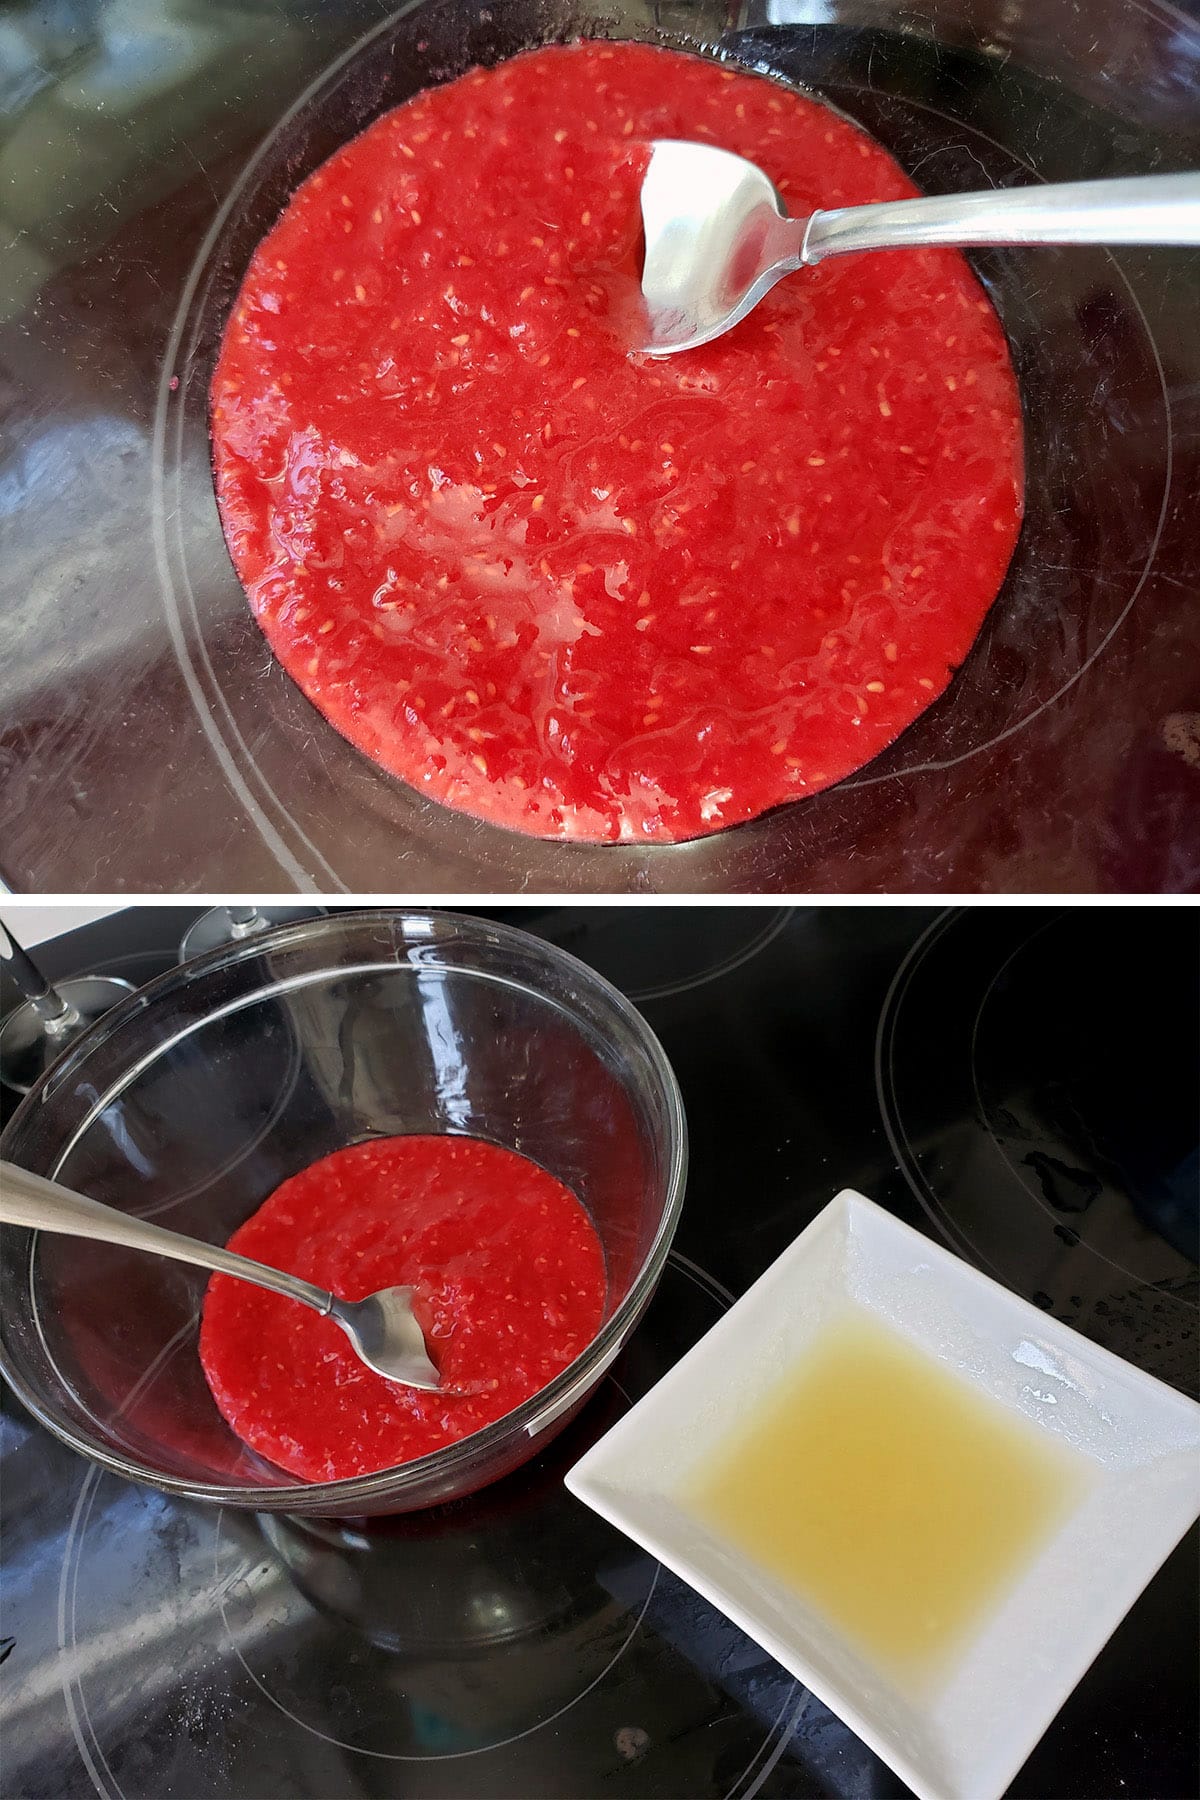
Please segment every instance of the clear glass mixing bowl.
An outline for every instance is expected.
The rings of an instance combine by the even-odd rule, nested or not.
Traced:
[[[517,930],[449,913],[352,912],[278,929],[197,960],[144,987],[85,1034],[23,1103],[1,1139],[4,1157],[136,1215],[220,1244],[284,1178],[337,1148],[372,1136],[424,1132],[470,1133],[515,1149],[545,1167],[580,1195],[602,1240],[609,1274],[605,1318],[592,1345],[546,1388],[496,1423],[450,1447],[396,1469],[347,1481],[297,1485],[245,1447],[224,1422],[209,1393],[196,1352],[204,1272],[117,1247],[7,1227],[0,1240],[0,1368],[33,1415],[66,1442],[111,1470],[183,1496],[257,1509],[339,1517],[409,1511],[474,1491],[527,1459],[574,1415],[615,1357],[649,1302],[671,1245],[687,1172],[685,1122],[676,1079],[653,1033],[621,994],[575,959]]]

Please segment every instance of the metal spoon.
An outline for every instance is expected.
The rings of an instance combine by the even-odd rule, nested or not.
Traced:
[[[662,139],[652,144],[640,195],[645,244],[642,289],[650,325],[649,354],[666,355],[693,348],[722,334],[743,319],[781,277],[837,253],[928,245],[1099,243],[1200,245],[1200,173],[1149,176],[941,196],[819,211],[791,219],[768,177],[750,161],[706,144]]]
[[[343,1329],[363,1363],[387,1379],[423,1391],[441,1391],[441,1379],[411,1308],[412,1287],[389,1287],[354,1303],[340,1300],[310,1283],[217,1246],[199,1241],[125,1214],[3,1160],[0,1164],[0,1222],[112,1243],[166,1257],[238,1278],[293,1299],[334,1320]]]

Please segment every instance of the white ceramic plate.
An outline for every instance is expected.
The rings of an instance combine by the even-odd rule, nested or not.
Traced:
[[[732,1619],[829,1706],[925,1800],[997,1800],[1130,1606],[1200,1511],[1200,1406],[1059,1323],[854,1192],[841,1192],[710,1332],[568,1473],[567,1488],[649,1550]],[[688,1511],[685,1498],[705,1445],[720,1446],[785,1374],[796,1367],[821,1328],[849,1306],[860,1306],[974,1385],[1084,1455],[1091,1467],[1081,1496],[1054,1535],[963,1650],[940,1686],[917,1699],[902,1692],[796,1595]]]

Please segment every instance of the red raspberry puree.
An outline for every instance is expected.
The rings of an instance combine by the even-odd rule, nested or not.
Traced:
[[[751,158],[778,184],[792,212],[911,196],[918,191],[879,144],[817,101],[711,61],[644,45],[591,43],[536,51],[422,94],[379,120],[305,182],[253,258],[213,376],[212,424],[218,493],[229,546],[258,621],[292,678],[349,741],[422,792],[491,821],[545,837],[646,842],[694,837],[827,787],[874,757],[946,688],[999,588],[1020,526],[1023,457],[1018,396],[999,321],[959,252],[925,249],[841,257],[784,282],[734,331],[702,349],[659,361],[629,351],[639,329],[637,190],[650,138],[706,139]]]
[[[487,1142],[459,1136],[406,1136],[365,1142],[329,1155],[283,1183],[229,1240],[229,1249],[303,1277],[350,1301],[391,1285],[415,1286],[414,1307],[445,1383],[462,1397],[418,1392],[387,1381],[364,1366],[338,1326],[297,1303],[228,1277],[214,1274],[207,1289],[200,1335],[201,1364],[220,1411],[242,1441],[287,1472],[313,1482],[359,1476],[407,1462],[490,1424],[544,1387],[587,1347],[601,1325],[606,1288],[603,1253],[593,1226],[575,1194],[528,1159]]]

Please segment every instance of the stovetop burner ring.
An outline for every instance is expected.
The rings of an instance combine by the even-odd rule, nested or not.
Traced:
[[[1166,930],[1148,946],[1139,964],[1106,965],[1102,926],[1057,910],[1052,917],[1011,912],[997,929],[968,908],[942,913],[912,945],[888,986],[875,1031],[875,1087],[879,1114],[898,1169],[939,1237],[967,1261],[1108,1348],[1186,1392],[1194,1391],[1198,1300],[1195,1191],[1188,1198],[1188,1145],[1195,1159],[1194,1104],[1189,1119],[1187,1043],[1159,1030],[1158,998],[1171,980],[1186,988],[1195,945]]]
[[[641,1628],[661,1573],[661,1564],[656,1561],[645,1596],[625,1636],[611,1657],[582,1689],[554,1711],[520,1731],[485,1743],[459,1749],[419,1754],[378,1750],[339,1738],[310,1723],[288,1707],[264,1684],[243,1655],[230,1626],[226,1608],[227,1582],[221,1581],[220,1570],[222,1507],[217,1516],[214,1547],[213,1575],[221,1617],[229,1647],[253,1684],[274,1707],[302,1729],[339,1749],[383,1761],[409,1763],[440,1762],[465,1759],[503,1749],[552,1724],[584,1699],[608,1674],[625,1653]],[[607,1383],[618,1391],[628,1406],[632,1404],[629,1395],[619,1382],[610,1375]]]

